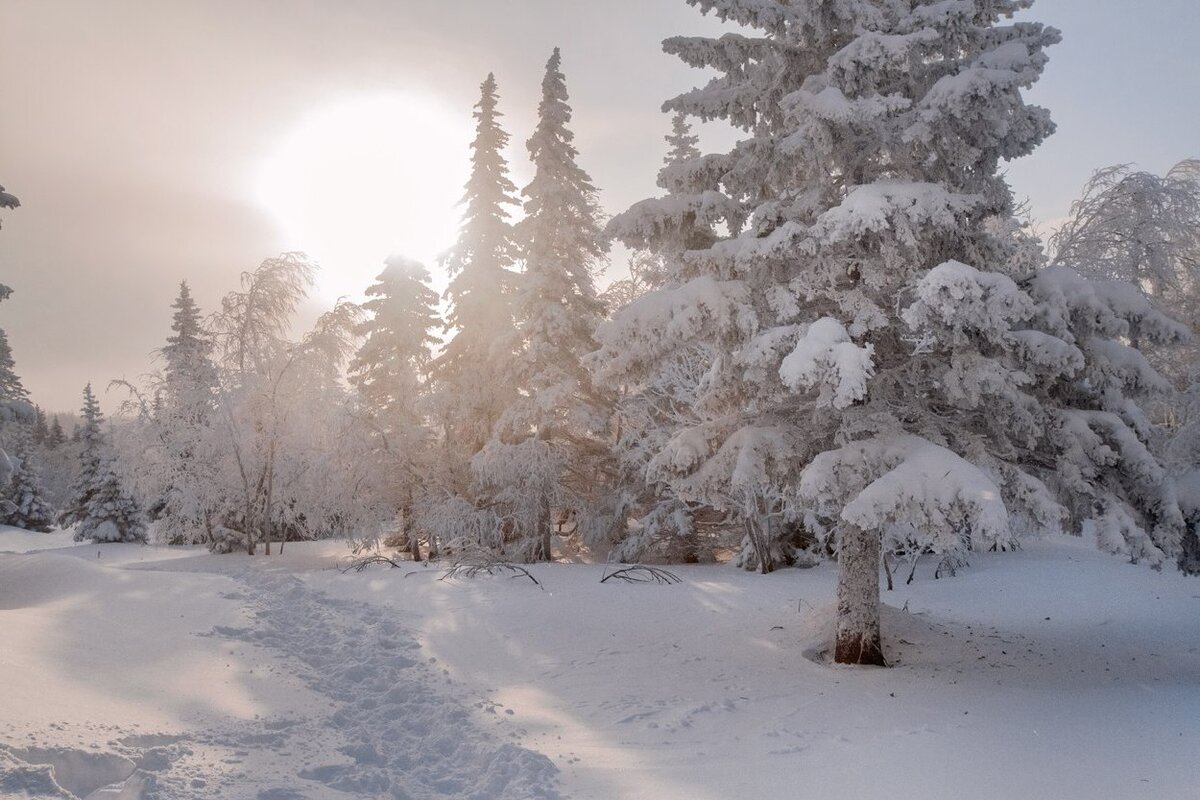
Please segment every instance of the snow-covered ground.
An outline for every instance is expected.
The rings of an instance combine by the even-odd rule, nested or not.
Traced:
[[[1100,798],[1193,798],[1200,789],[1200,581],[1128,565],[1071,538],[1037,542],[1014,554],[977,555],[958,577],[936,581],[925,564],[914,583],[886,595],[885,634],[894,666],[887,670],[840,668],[823,663],[835,574],[829,566],[758,576],[719,566],[676,567],[681,585],[601,584],[602,566],[556,564],[530,567],[542,587],[522,578],[486,577],[441,581],[441,569],[419,565],[344,574],[336,568],[348,551],[339,543],[288,544],[282,557],[212,556],[198,549],[72,544],[67,535],[0,531],[0,797],[313,799],[354,797],[589,798]]]

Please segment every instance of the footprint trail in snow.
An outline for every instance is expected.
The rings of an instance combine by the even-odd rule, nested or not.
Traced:
[[[255,667],[277,666],[309,689],[320,702],[306,714],[231,722],[225,726],[168,737],[113,736],[107,743],[109,753],[61,748],[0,749],[0,796],[7,789],[28,797],[140,800],[201,800],[321,800],[341,797],[416,800],[467,798],[494,800],[558,800],[557,769],[547,757],[513,743],[517,733],[487,729],[472,709],[482,706],[454,695],[455,686],[422,655],[414,637],[385,610],[335,598],[311,589],[293,575],[247,570],[236,577],[243,586],[234,598],[243,603],[249,624],[245,627],[217,627],[209,635],[266,649],[271,659]]]

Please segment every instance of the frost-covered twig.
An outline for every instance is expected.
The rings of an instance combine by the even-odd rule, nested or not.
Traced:
[[[675,584],[683,582],[676,574],[664,569],[640,565],[632,565],[607,574],[599,581],[603,583],[614,578],[630,583],[642,583]]]
[[[344,574],[351,572],[360,573],[368,567],[378,564],[386,564],[393,568],[400,568],[405,562],[397,561],[381,554],[373,554],[367,556],[353,559],[348,565],[340,571]]]
[[[526,577],[544,591],[542,584],[524,567],[503,561],[488,558],[480,560],[460,560],[454,563],[441,577],[439,581],[458,577],[473,578],[482,573],[489,575],[495,575],[509,572],[511,578]]]

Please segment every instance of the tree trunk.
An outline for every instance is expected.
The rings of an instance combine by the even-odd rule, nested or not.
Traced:
[[[839,554],[837,632],[836,630],[835,663],[886,666],[881,644],[880,625],[880,592],[879,569],[881,542],[879,535],[873,531],[866,531],[852,525],[844,525],[841,530]]]
[[[418,534],[414,523],[412,510],[410,506],[406,506],[402,511],[402,528],[405,538],[406,546],[414,562],[421,562],[421,554]]]
[[[757,557],[760,574],[768,574],[774,571],[776,566],[771,548],[768,522],[759,511],[756,499],[753,504],[747,508],[747,515],[744,521],[745,530]]]
[[[538,515],[536,536],[538,540],[535,546],[534,561],[552,561],[552,532],[553,522],[551,510],[548,499],[543,498]]]

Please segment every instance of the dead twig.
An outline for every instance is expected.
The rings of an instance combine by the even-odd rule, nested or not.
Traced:
[[[640,565],[632,565],[606,574],[599,582],[603,583],[614,578],[630,583],[641,583],[674,584],[681,583],[682,579],[675,574],[665,569]]]
[[[342,575],[351,572],[360,573],[365,569],[370,566],[378,564],[386,564],[393,568],[400,568],[405,562],[397,561],[380,554],[375,554],[354,559],[345,567],[341,569]]]
[[[544,591],[544,587],[527,569],[522,566],[503,561],[490,560],[461,560],[453,564],[438,580],[441,581],[460,577],[473,578],[481,574],[494,575],[509,573],[509,578],[527,578]]]

